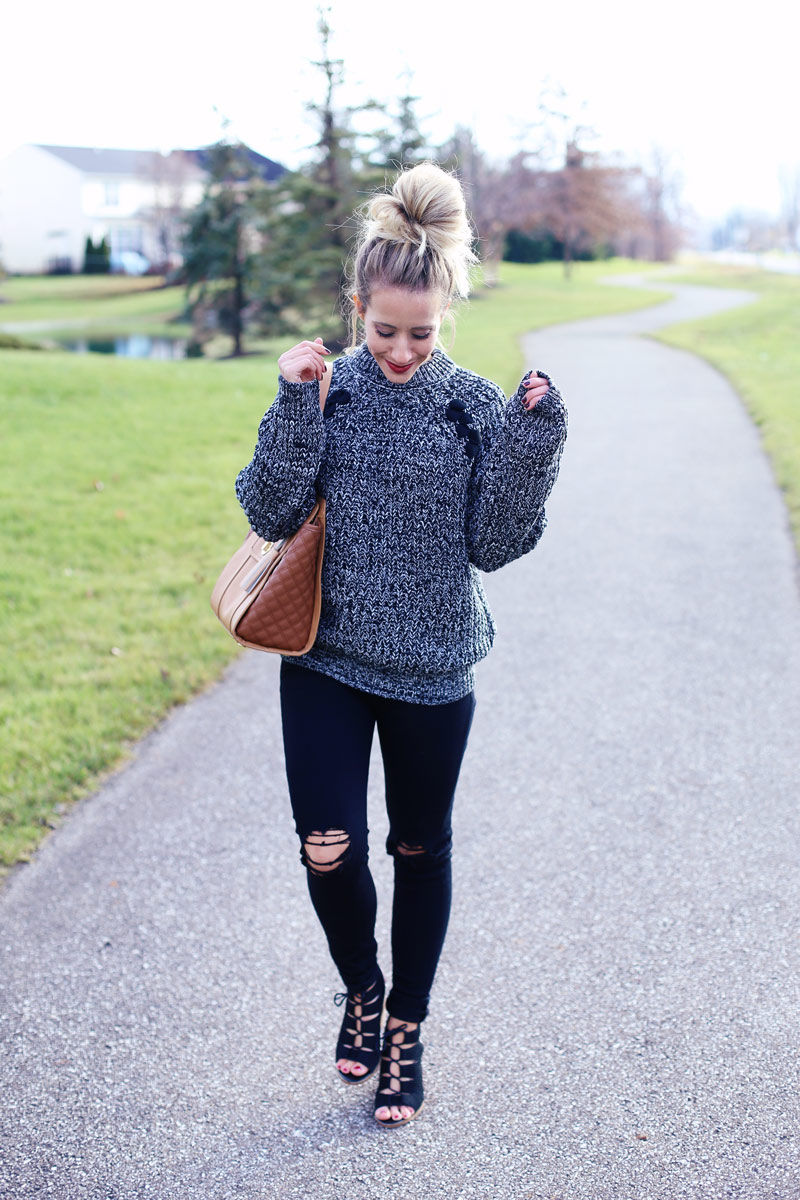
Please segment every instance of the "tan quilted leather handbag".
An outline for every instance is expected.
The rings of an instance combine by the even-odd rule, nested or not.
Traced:
[[[316,637],[321,607],[321,574],[323,558],[325,525],[325,500],[320,497],[303,525],[290,537],[278,542],[270,542],[251,532],[223,570],[212,592],[211,605],[219,619],[237,641],[250,648],[289,655],[305,654],[311,647]]]
[[[321,579],[325,532],[325,499],[318,498],[310,514],[294,535],[277,542],[269,542],[251,531],[220,574],[211,596],[212,609],[225,627],[239,643],[250,648],[292,656],[304,654],[312,647],[317,634],[321,605]],[[320,383],[320,404],[323,409],[332,374],[329,370]]]

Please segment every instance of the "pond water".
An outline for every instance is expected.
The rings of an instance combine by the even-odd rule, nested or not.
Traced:
[[[126,335],[107,339],[85,338],[58,339],[59,348],[78,353],[98,353],[130,357],[169,360],[185,358],[186,339],[174,339],[141,335]]]

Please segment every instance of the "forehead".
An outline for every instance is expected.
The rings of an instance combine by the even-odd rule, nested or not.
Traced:
[[[441,319],[444,303],[438,291],[411,291],[401,288],[380,288],[373,290],[367,310],[369,318],[379,324],[388,324],[398,328],[410,328],[437,325]]]

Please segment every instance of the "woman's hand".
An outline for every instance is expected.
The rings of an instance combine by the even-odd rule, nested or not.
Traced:
[[[551,382],[548,378],[540,376],[535,370],[531,370],[523,379],[522,383],[525,389],[524,394],[521,400],[523,407],[529,411],[533,409],[540,399],[544,396],[551,386]]]
[[[323,345],[322,339],[318,337],[313,342],[304,341],[294,346],[279,357],[278,364],[280,374],[286,381],[291,383],[308,382],[321,379],[327,368],[324,357],[332,352]]]

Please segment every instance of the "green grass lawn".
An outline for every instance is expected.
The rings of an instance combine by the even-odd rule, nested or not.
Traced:
[[[757,302],[699,321],[674,326],[656,335],[663,341],[702,356],[724,373],[742,397],[758,427],[779,484],[784,493],[797,545],[800,550],[800,277],[750,269],[699,264],[680,275],[669,275],[670,281],[743,288],[758,294]]]
[[[169,707],[213,679],[235,652],[235,645],[214,619],[207,601],[215,576],[247,526],[233,495],[233,477],[251,454],[258,420],[274,392],[275,362],[263,360],[164,363],[21,351],[2,354],[3,441],[1,450],[2,559],[0,617],[5,651],[0,668],[0,779],[0,863],[25,855],[51,819],[54,807],[80,792],[92,777],[118,760],[126,742],[150,728]]]
[[[170,707],[212,681],[239,650],[212,615],[208,597],[217,574],[247,528],[233,493],[233,478],[251,456],[259,419],[275,393],[276,360],[267,356],[220,362],[193,360],[170,363],[12,350],[0,352],[0,399],[4,434],[0,447],[0,629],[4,651],[0,668],[0,865],[24,859],[74,798],[96,785],[101,773],[119,762],[131,741],[152,727]],[[557,267],[504,267],[498,284],[461,312],[454,352],[458,360],[498,380],[508,391],[516,386],[523,366],[516,335],[535,326],[653,303],[653,295],[601,287],[597,278],[624,265],[579,266],[572,283],[565,284]],[[0,287],[3,293],[16,292],[13,308],[42,306],[53,320],[77,307],[100,314],[102,285],[113,286],[114,279],[65,280],[7,280]],[[138,306],[165,294],[136,287],[131,295],[106,298],[105,304]]]
[[[73,323],[80,332],[139,333],[168,336],[187,336],[191,326],[181,320],[185,307],[185,293],[183,287],[163,287],[158,277],[133,278],[113,275],[77,276],[10,277],[0,282],[0,326],[22,322],[34,324],[35,329],[23,335],[35,338],[37,332],[45,334],[48,327],[67,321]]]

